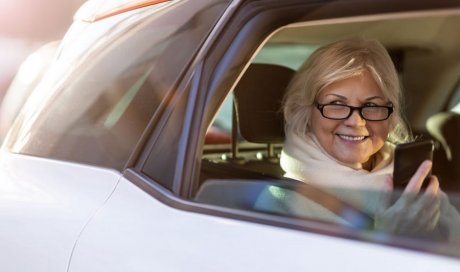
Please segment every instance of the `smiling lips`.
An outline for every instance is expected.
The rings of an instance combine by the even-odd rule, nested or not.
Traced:
[[[338,137],[346,141],[353,142],[357,142],[365,140],[365,139],[369,137],[367,136],[355,136],[339,134],[336,134]]]

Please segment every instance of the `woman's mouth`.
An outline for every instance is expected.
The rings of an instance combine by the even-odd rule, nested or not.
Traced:
[[[356,136],[340,134],[335,134],[341,139],[350,142],[359,142],[364,140],[369,137],[367,136]]]

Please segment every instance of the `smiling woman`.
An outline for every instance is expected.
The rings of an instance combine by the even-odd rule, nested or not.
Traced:
[[[425,197],[413,202],[403,201],[420,192],[422,182],[431,168],[431,161],[423,162],[398,201],[393,205],[387,205],[383,193],[392,191],[393,151],[394,145],[410,137],[407,127],[403,122],[404,118],[400,109],[402,102],[401,90],[395,67],[387,51],[378,41],[358,38],[352,38],[338,41],[324,46],[315,51],[295,75],[285,97],[284,111],[286,120],[286,140],[281,157],[281,166],[286,172],[286,176],[320,187],[344,201],[352,204],[367,212],[376,218],[375,228],[395,233],[405,234],[415,230],[422,236],[437,236],[437,228],[450,229],[449,233],[460,226],[458,212],[452,222],[447,213],[452,209],[445,197],[440,194],[438,178],[433,175],[427,189],[424,193]],[[349,188],[371,190],[382,193],[375,195],[350,195],[334,192],[340,188]],[[418,210],[426,210],[430,211],[421,222]],[[394,108],[397,114],[391,114]]]

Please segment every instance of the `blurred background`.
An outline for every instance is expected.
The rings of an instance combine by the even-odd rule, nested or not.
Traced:
[[[60,39],[71,24],[73,15],[77,9],[81,6],[84,0],[0,0],[0,103],[3,98],[4,94],[21,63],[29,54],[47,42]]]
[[[33,86],[32,82],[23,79],[38,80],[38,74],[41,69],[39,64],[46,62],[45,58],[53,53],[58,43],[54,43],[54,47],[49,46],[51,41],[57,41],[61,39],[72,22],[73,16],[76,11],[87,0],[0,0],[0,145],[7,134],[8,130],[28,96],[33,88],[26,88],[28,83]],[[19,70],[21,64],[31,54],[40,48],[40,53],[34,56],[42,56],[41,59],[35,57],[33,61],[28,60],[27,69],[21,69],[21,79],[12,84],[14,77]],[[8,91],[9,86],[14,86]],[[52,53],[47,53],[47,50]]]

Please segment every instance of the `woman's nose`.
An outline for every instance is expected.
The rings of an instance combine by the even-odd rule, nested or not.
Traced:
[[[348,125],[349,126],[363,126],[366,124],[366,120],[362,118],[358,110],[354,110],[351,115],[346,119],[344,120],[344,124]]]

